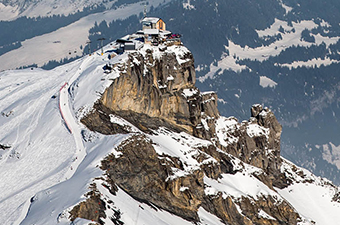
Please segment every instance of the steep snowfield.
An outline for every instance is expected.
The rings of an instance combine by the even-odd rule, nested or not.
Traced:
[[[94,26],[95,22],[99,23],[104,20],[109,21],[126,18],[133,15],[137,15],[145,9],[143,3],[134,3],[115,9],[108,10],[103,12],[89,15],[65,27],[63,27],[53,32],[39,36],[23,41],[21,47],[0,56],[0,71],[19,68],[21,66],[25,66],[35,64],[42,66],[50,60],[54,60],[58,61],[61,59],[70,57],[69,52],[71,51],[72,57],[81,56],[83,50],[80,50],[80,45],[85,46],[87,41],[88,41],[89,29]],[[161,4],[165,4],[171,0],[162,1],[164,0],[150,0],[147,7],[155,7]],[[75,50],[78,53],[74,53]]]
[[[25,201],[30,199],[37,191],[41,190],[71,177],[79,163],[85,155],[80,132],[81,127],[76,120],[72,107],[62,110],[66,118],[66,122],[70,125],[74,135],[71,134],[61,116],[59,108],[59,101],[62,108],[67,106],[69,93],[66,88],[59,90],[66,81],[72,84],[73,80],[82,74],[81,67],[94,68],[103,64],[103,57],[95,55],[87,57],[51,71],[37,69],[31,70],[7,71],[0,73],[0,127],[0,143],[10,145],[10,149],[5,151],[1,150],[0,173],[2,183],[0,187],[0,207],[1,211],[0,224],[10,224],[19,216],[20,212],[17,208],[22,208]]]
[[[30,198],[38,190],[44,189],[49,186],[53,185],[61,179],[71,161],[75,149],[75,145],[72,137],[66,129],[60,119],[57,98],[50,98],[57,93],[61,85],[67,78],[70,73],[63,73],[59,69],[52,71],[35,70],[11,71],[1,73],[0,78],[1,95],[0,110],[2,114],[0,117],[0,141],[9,145],[12,147],[7,151],[1,151],[0,170],[1,179],[0,204],[1,213],[0,224],[8,224],[18,217],[19,211],[15,211],[22,203]]]
[[[304,174],[303,178],[295,173],[294,173],[292,169],[294,164],[286,160],[285,160],[282,166],[281,171],[288,171],[288,174],[296,180],[293,184],[286,188],[281,190],[280,189],[276,189],[280,195],[284,197],[301,215],[309,220],[321,225],[326,224],[338,224],[340,220],[340,206],[339,202],[332,201],[333,196],[336,194],[335,189],[330,186],[328,180],[317,177],[306,170],[301,168],[297,167],[298,171],[302,171],[298,174]],[[312,183],[306,182],[306,180],[313,181]]]
[[[96,53],[50,71],[46,71],[38,69],[30,70],[7,71],[0,73],[0,143],[10,145],[11,149],[1,150],[0,171],[1,182],[0,191],[0,224],[61,224],[69,224],[69,210],[85,198],[84,194],[89,191],[89,184],[95,182],[105,200],[113,200],[115,209],[122,211],[122,220],[127,224],[170,224],[183,225],[192,224],[163,210],[155,210],[149,206],[138,202],[121,190],[114,196],[101,186],[101,180],[92,180],[103,175],[103,171],[98,167],[102,159],[112,152],[119,156],[115,148],[132,134],[122,134],[107,136],[88,131],[79,121],[81,116],[89,110],[94,102],[117,75],[117,71],[106,75],[102,67],[107,63],[115,63],[127,60],[126,54],[117,56],[109,61],[106,54],[102,56]],[[340,219],[339,203],[330,201],[337,189],[306,172],[316,182],[312,183],[295,183],[284,190],[271,190],[252,175],[258,168],[248,165],[243,166],[240,160],[234,158],[232,162],[235,168],[241,169],[234,175],[228,174],[215,181],[205,177],[206,194],[212,195],[219,191],[226,197],[231,196],[235,199],[245,196],[253,198],[270,195],[275,196],[278,201],[285,198],[304,216],[301,224],[312,224],[312,220],[320,224],[336,224]],[[201,164],[208,163],[216,159],[209,157],[199,164],[195,158],[198,152],[197,146],[206,146],[209,142],[184,133],[176,133],[160,128],[154,134],[145,135],[153,141],[156,152],[160,155],[165,154],[177,157],[184,162],[184,171],[175,172],[173,176],[182,176],[200,167]],[[201,224],[222,224],[217,218],[200,207],[199,212]],[[223,128],[232,130],[236,119],[221,117],[217,125],[223,135]],[[130,125],[132,133],[142,133],[137,128],[117,116],[112,116],[110,122]],[[286,163],[283,168],[295,176],[290,164]],[[112,211],[107,209],[105,222],[109,224]],[[78,219],[73,224],[88,224],[88,220]],[[251,133],[266,132],[253,127]],[[264,211],[260,211],[258,216],[269,217]],[[295,180],[300,181],[297,175]],[[104,49],[109,50],[110,46]]]

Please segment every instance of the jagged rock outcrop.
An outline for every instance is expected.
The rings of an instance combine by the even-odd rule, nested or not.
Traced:
[[[226,121],[227,126],[222,128],[219,127],[216,133],[217,138],[212,139],[216,146],[240,159],[244,162],[263,169],[264,173],[263,175],[257,174],[256,176],[270,187],[275,186],[281,188],[285,187],[291,183],[280,171],[280,168],[282,160],[280,156],[280,140],[282,128],[271,110],[264,108],[260,105],[257,104],[252,106],[251,111],[251,117],[248,121],[238,122],[236,118],[229,118],[227,122]],[[217,126],[219,126],[217,120]]]
[[[199,145],[194,158],[201,165],[199,169],[189,172],[185,170],[183,163],[179,158],[163,154],[161,155],[157,154],[154,148],[155,144],[143,134],[135,134],[123,142],[115,149],[115,153],[108,156],[102,161],[101,169],[105,170],[106,182],[112,184],[104,186],[114,193],[111,189],[116,185],[133,197],[138,200],[168,211],[188,220],[198,222],[198,208],[202,207],[209,212],[217,216],[226,224],[244,225],[253,224],[295,224],[300,217],[291,206],[285,200],[267,195],[261,195],[256,198],[249,196],[244,196],[238,199],[231,196],[225,197],[223,193],[209,194],[205,191],[206,186],[203,180],[204,176],[218,180],[222,174],[234,174],[238,172],[242,172],[242,165],[237,165],[238,169],[234,166],[233,157],[219,150],[213,145],[203,147]],[[262,217],[258,215],[262,211],[269,217]],[[217,160],[211,160],[211,157]]]
[[[82,218],[94,221],[100,224],[104,224],[101,218],[106,218],[105,211],[106,208],[105,203],[100,197],[100,193],[97,189],[95,184],[92,184],[90,188],[92,190],[86,194],[87,200],[80,203],[73,208],[70,212],[70,220],[73,221],[77,218]]]
[[[119,75],[105,91],[100,99],[94,106],[94,110],[82,119],[83,123],[92,130],[105,134],[128,133],[128,129],[110,122],[110,114],[119,115],[145,132],[156,129],[162,126],[178,132],[184,131],[197,137],[209,140],[214,140],[216,146],[250,164],[264,169],[267,174],[275,174],[279,177],[280,158],[280,139],[282,128],[271,111],[267,108],[263,109],[261,105],[254,105],[251,110],[251,121],[235,125],[235,129],[227,129],[228,136],[238,140],[226,145],[217,137],[216,128],[219,115],[217,107],[217,95],[213,92],[201,93],[195,85],[195,75],[193,55],[184,46],[172,46],[167,49],[150,46],[142,51],[138,51],[128,54],[128,60],[113,66]]]
[[[297,224],[299,217],[298,213],[290,206],[290,204],[285,201],[279,202],[271,196],[262,196],[255,201],[249,198],[244,197],[240,200],[239,205],[241,209],[243,214],[253,222],[253,224],[269,225],[290,224]],[[258,216],[260,210],[269,215],[273,218],[269,219],[264,217]]]
[[[249,196],[245,196],[239,199],[234,199],[232,196],[224,197],[220,191],[215,194],[207,194],[205,190],[205,185],[203,179],[204,176],[214,179],[218,179],[223,174],[234,174],[238,172],[243,172],[241,168],[237,169],[232,161],[234,160],[232,156],[222,152],[212,145],[203,147],[198,145],[197,154],[194,154],[194,158],[201,165],[200,168],[188,173],[185,169],[182,161],[178,158],[163,154],[161,155],[157,154],[154,148],[155,143],[142,134],[134,134],[123,142],[115,149],[115,153],[108,156],[102,161],[101,169],[105,170],[106,183],[110,183],[110,185],[103,185],[114,194],[117,186],[139,201],[161,208],[191,221],[199,222],[197,212],[199,207],[202,207],[209,212],[218,216],[221,220],[227,224],[295,224],[300,217],[291,206],[285,201],[276,197],[261,195],[256,199]],[[261,210],[270,216],[270,218],[258,216]],[[216,160],[211,160],[210,156]]]
[[[240,123],[234,118],[228,118],[220,117],[217,107],[217,96],[214,92],[201,93],[195,85],[195,74],[193,56],[184,46],[160,47],[150,47],[130,53],[126,61],[113,66],[113,71],[120,74],[105,91],[100,99],[95,103],[92,111],[81,120],[89,129],[108,135],[119,133],[127,134],[133,130],[131,126],[136,126],[140,130],[120,144],[115,153],[103,159],[101,167],[106,173],[106,184],[102,184],[113,194],[120,188],[139,201],[161,208],[188,220],[198,222],[198,216],[197,212],[200,207],[217,216],[226,224],[296,224],[299,219],[299,215],[295,211],[284,199],[279,200],[269,195],[263,195],[255,197],[245,196],[238,198],[227,196],[220,191],[212,194],[206,192],[204,177],[217,180],[228,174],[232,175],[244,171],[245,163],[261,168],[250,174],[262,182],[275,192],[274,187],[283,188],[289,185],[291,181],[280,169],[282,161],[280,157],[280,138],[282,129],[271,110],[255,104],[251,109],[251,118],[247,121]],[[196,152],[191,157],[197,164],[194,170],[186,170],[187,165],[179,158],[164,154],[158,154],[155,149],[155,144],[147,136],[152,134],[161,127],[165,127],[174,132],[185,132],[201,139],[207,140],[210,144],[198,145],[189,151]],[[124,119],[133,125],[113,122],[113,115]],[[234,157],[240,159],[237,166]],[[267,217],[259,216],[262,211]]]
[[[94,124],[101,124],[102,118],[99,118],[103,111],[98,109],[106,108],[107,113],[115,114],[120,116],[131,122],[141,129],[146,131],[147,127],[135,121],[146,121],[159,127],[164,125],[169,126],[177,130],[181,130],[204,138],[209,137],[211,133],[204,132],[201,122],[202,116],[206,117],[215,118],[219,116],[217,108],[217,97],[215,93],[201,93],[195,85],[196,80],[193,56],[184,46],[172,46],[167,49],[149,46],[145,51],[140,51],[129,53],[127,61],[113,66],[115,71],[120,74],[105,91],[100,99],[96,104],[95,110],[81,121],[91,129],[107,134],[115,134],[117,130],[102,129]]]
[[[107,176],[116,184],[125,191],[135,198],[144,202],[149,202],[158,207],[180,216],[191,221],[198,221],[197,210],[201,204],[204,193],[203,172],[199,170],[194,171],[188,175],[182,176],[176,176],[172,170],[183,170],[182,162],[175,158],[163,154],[161,160],[153,147],[152,142],[143,135],[135,135],[120,145],[117,149],[122,155],[118,157],[111,155],[103,160],[101,168],[106,171]]]

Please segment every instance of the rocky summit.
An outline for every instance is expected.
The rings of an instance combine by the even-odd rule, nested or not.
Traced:
[[[219,114],[217,108],[217,96],[213,93],[201,93],[195,85],[196,76],[195,78],[194,60],[190,51],[183,46],[176,46],[165,47],[144,47],[141,51],[129,52],[127,61],[113,65],[113,70],[120,74],[105,91],[100,99],[95,106],[96,111],[81,120],[92,130],[107,134],[112,134],[117,133],[115,129],[124,130],[122,127],[108,128],[111,124],[98,127],[96,125],[101,124],[100,113],[107,111],[107,120],[111,113],[122,117],[135,125],[140,129],[146,132],[156,129],[161,126],[165,126],[177,131],[183,131],[204,138],[209,138],[210,132],[205,132],[202,120],[208,118],[218,118]]]
[[[99,178],[101,182],[94,182],[88,198],[71,210],[71,218],[80,217],[93,220],[102,224],[106,209],[97,207],[98,195],[90,194],[99,191],[95,185],[103,186],[114,196],[121,189],[135,199],[150,206],[156,210],[164,210],[194,223],[200,223],[199,207],[219,218],[225,224],[308,224],[308,219],[299,213],[277,190],[284,189],[297,182],[308,183],[316,182],[317,178],[294,166],[280,156],[280,140],[282,128],[271,110],[258,104],[250,108],[250,120],[239,122],[233,117],[227,118],[220,116],[217,107],[217,95],[212,92],[201,93],[195,85],[194,59],[190,51],[182,45],[167,46],[163,45],[157,46],[145,45],[140,50],[127,53],[126,59],[112,65],[106,65],[110,73],[116,73],[116,77],[95,103],[92,110],[80,120],[91,131],[107,135],[127,134],[127,138],[117,146],[114,151],[103,159],[100,167],[105,175]],[[110,218],[116,224],[124,224],[116,210],[116,215]],[[79,210],[83,205],[87,205],[88,212],[101,210],[101,214],[93,214]],[[243,191],[247,185],[253,186],[255,182],[255,191]],[[322,185],[329,185],[336,192],[337,188],[326,181],[321,180]],[[162,137],[169,137],[170,141],[164,144]],[[113,204],[111,200],[106,200],[107,207]]]

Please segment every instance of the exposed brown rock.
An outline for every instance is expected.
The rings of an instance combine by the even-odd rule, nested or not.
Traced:
[[[113,111],[102,104],[96,102],[93,107],[94,110],[81,119],[82,123],[87,126],[87,128],[93,131],[99,132],[106,135],[111,135],[119,133],[125,134],[131,132],[131,126],[124,126],[115,123],[111,123],[110,119],[110,115],[118,116],[125,119],[138,128],[142,131],[148,133],[152,133],[152,129],[156,130],[160,127],[166,127],[176,132],[186,131],[186,130],[169,122],[169,121],[161,118],[155,117],[151,117],[143,113],[137,113],[131,110],[119,111]]]
[[[185,62],[179,63],[176,54],[172,52],[163,51],[160,58],[154,58],[153,52],[158,48],[152,48],[147,50],[144,56],[139,52],[133,52],[128,55],[129,59],[124,63],[114,65],[120,72],[120,76],[113,81],[109,88],[106,89],[101,98],[95,105],[92,112],[87,115],[81,120],[89,129],[105,134],[126,133],[126,129],[118,125],[109,124],[109,115],[112,114],[118,115],[127,120],[145,132],[151,129],[156,129],[161,126],[165,126],[175,131],[184,131],[201,138],[209,139],[214,137],[214,121],[219,115],[217,108],[217,95],[212,92],[201,94],[195,84],[196,79],[195,74],[194,62],[192,54],[188,51],[179,58]],[[209,131],[205,130],[201,123],[202,115],[208,122]]]
[[[226,136],[231,136],[238,140],[237,141],[229,144],[228,146],[221,145],[217,139],[215,143],[218,147],[240,159],[244,162],[263,169],[265,173],[262,175],[257,175],[255,176],[271,188],[273,185],[280,188],[284,188],[290,184],[289,180],[286,179],[285,175],[281,173],[280,168],[282,161],[280,154],[280,140],[282,128],[273,113],[267,108],[263,109],[261,105],[254,105],[251,109],[251,114],[252,116],[248,122],[237,123],[237,129],[230,130]],[[255,125],[264,130],[263,134],[249,135],[248,128]]]
[[[180,216],[190,221],[198,221],[197,210],[201,204],[201,200],[204,193],[203,176],[203,172],[199,170],[185,176],[176,177],[173,171],[175,167],[178,171],[184,168],[180,161],[174,157],[164,156],[163,160],[159,159],[150,141],[148,141],[144,135],[136,135],[121,144],[116,150],[123,153],[118,159],[113,155],[108,156],[102,163],[102,167],[114,182],[121,188],[135,198],[144,202],[149,202],[158,207]]]
[[[293,224],[297,224],[299,218],[300,218],[298,214],[291,205],[284,200],[283,199],[281,203],[279,199],[275,199],[271,196],[262,196],[255,200],[250,198],[244,197],[240,200],[239,204],[243,214],[249,218],[254,224],[262,224],[275,225],[284,224],[288,225]],[[258,214],[260,210],[263,210],[266,214],[270,215],[273,219],[265,218],[267,217],[262,217]]]
[[[238,171],[235,171],[231,162],[231,159],[229,155],[217,151],[215,146],[211,145],[207,146],[208,147],[202,146],[198,148],[198,149],[212,157],[217,161],[217,163],[213,163],[205,164],[201,165],[201,167],[207,177],[215,179],[218,179],[221,175],[222,173],[229,174],[234,174]],[[205,154],[200,154],[196,159],[199,163],[205,160],[206,158]]]
[[[97,189],[95,184],[92,184],[90,188],[92,189],[91,191],[86,194],[87,200],[80,203],[76,206],[70,211],[70,220],[73,221],[77,218],[82,218],[94,221],[100,224],[104,224],[101,218],[106,218],[105,211],[106,207],[105,206],[105,202],[100,199],[100,193]]]
[[[195,73],[192,55],[188,53],[185,57],[188,61],[180,66],[174,53],[170,53],[164,52],[160,59],[154,59],[151,48],[149,52],[144,57],[141,53],[137,52],[129,54],[129,60],[124,64],[120,66],[126,69],[118,78],[114,80],[110,87],[103,93],[100,103],[113,111],[127,111],[131,110],[139,114],[145,114],[151,117],[155,117],[163,119],[177,126],[182,127],[191,133],[197,122],[197,113],[200,114],[199,104],[194,103],[200,100],[199,90],[194,86],[195,78]],[[191,89],[198,93],[189,100],[183,94],[183,89]]]
[[[213,196],[205,196],[203,205],[204,209],[213,214],[219,217],[225,224],[236,225],[252,225],[253,223],[246,217],[245,217],[239,213],[234,203],[231,198],[232,197],[228,197],[225,199],[223,198],[221,193],[218,194]]]
[[[148,203],[168,211],[191,221],[198,221],[197,210],[201,206],[209,212],[217,216],[227,224],[239,225],[246,224],[296,224],[299,216],[291,206],[286,202],[275,198],[271,196],[260,196],[256,199],[244,196],[240,199],[233,200],[231,197],[222,197],[221,193],[214,195],[206,195],[204,192],[203,178],[204,174],[209,177],[217,180],[222,173],[236,173],[231,162],[232,158],[226,154],[217,150],[215,146],[211,145],[204,147],[198,147],[202,152],[194,157],[199,162],[206,160],[209,155],[216,159],[218,163],[203,164],[201,170],[197,170],[184,176],[175,176],[174,171],[184,171],[184,166],[178,158],[165,155],[158,155],[153,148],[153,143],[143,135],[134,135],[123,143],[115,150],[123,154],[118,157],[112,154],[105,158],[102,162],[101,168],[106,171],[106,175],[110,180],[137,200]],[[260,209],[274,219],[259,216]],[[266,176],[263,174],[258,175],[265,180]],[[240,207],[242,213],[236,208]]]

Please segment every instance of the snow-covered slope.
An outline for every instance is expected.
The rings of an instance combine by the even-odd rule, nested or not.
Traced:
[[[88,7],[104,6],[109,9],[115,1],[108,1],[86,0],[40,0],[36,1],[18,0],[2,0],[0,3],[0,20],[10,20],[15,19],[22,16],[31,17],[43,17],[55,15],[67,15],[81,11]]]
[[[2,212],[0,219],[2,224],[11,224],[20,215],[21,210],[15,211],[24,207],[24,203],[30,199],[36,192],[50,186],[69,178],[67,174],[71,166],[78,154],[78,146],[74,138],[70,133],[60,116],[59,105],[59,90],[65,82],[72,78],[74,74],[78,73],[82,60],[52,71],[35,70],[9,71],[1,73],[1,109],[2,116],[0,117],[1,131],[1,142],[7,144],[12,147],[7,151],[1,151],[1,175],[2,179],[1,192],[1,203],[0,207]]]
[[[137,201],[120,189],[113,195],[102,185],[102,181],[94,178],[105,177],[99,167],[102,159],[112,153],[119,159],[121,153],[116,149],[121,143],[136,134],[142,134],[151,140],[158,155],[177,157],[184,165],[183,170],[173,170],[175,176],[181,177],[191,173],[205,163],[213,163],[215,159],[207,154],[205,161],[199,162],[197,156],[202,153],[197,147],[208,145],[212,142],[197,138],[185,133],[176,133],[163,128],[155,130],[153,134],[146,134],[128,122],[112,115],[111,122],[128,126],[132,132],[128,134],[119,134],[106,136],[90,131],[79,122],[82,116],[88,111],[103,92],[118,75],[117,71],[110,74],[104,73],[103,66],[109,62],[107,54],[101,55],[96,53],[50,71],[35,69],[0,72],[0,112],[0,145],[10,147],[1,150],[0,171],[1,180],[0,193],[0,224],[70,224],[69,212],[76,204],[85,199],[85,195],[89,190],[90,184],[96,184],[102,199],[111,208],[106,208],[105,224],[112,224],[111,219],[116,211],[121,212],[119,220],[127,224],[190,224],[192,223],[168,212]],[[263,196],[273,196],[278,203],[286,199],[301,216],[300,224],[336,224],[340,219],[340,205],[336,197],[338,188],[306,171],[296,167],[288,162],[283,162],[282,171],[294,182],[286,188],[273,190],[253,176],[257,173],[261,173],[261,169],[246,164],[226,153],[232,160],[236,174],[224,174],[217,180],[204,176],[205,194],[213,196],[220,192],[223,198],[231,197],[234,202],[241,201],[242,197],[257,199]],[[198,211],[200,224],[222,224],[219,219],[201,207]],[[218,127],[227,127],[236,119],[221,117]],[[126,53],[112,58],[110,63],[125,62],[128,58]],[[275,219],[262,210],[257,213],[259,218]],[[87,224],[92,221],[77,218],[73,224]],[[260,135],[260,131],[253,130],[252,135]],[[110,44],[104,50],[111,50]],[[184,191],[188,188],[183,186],[180,190]]]

